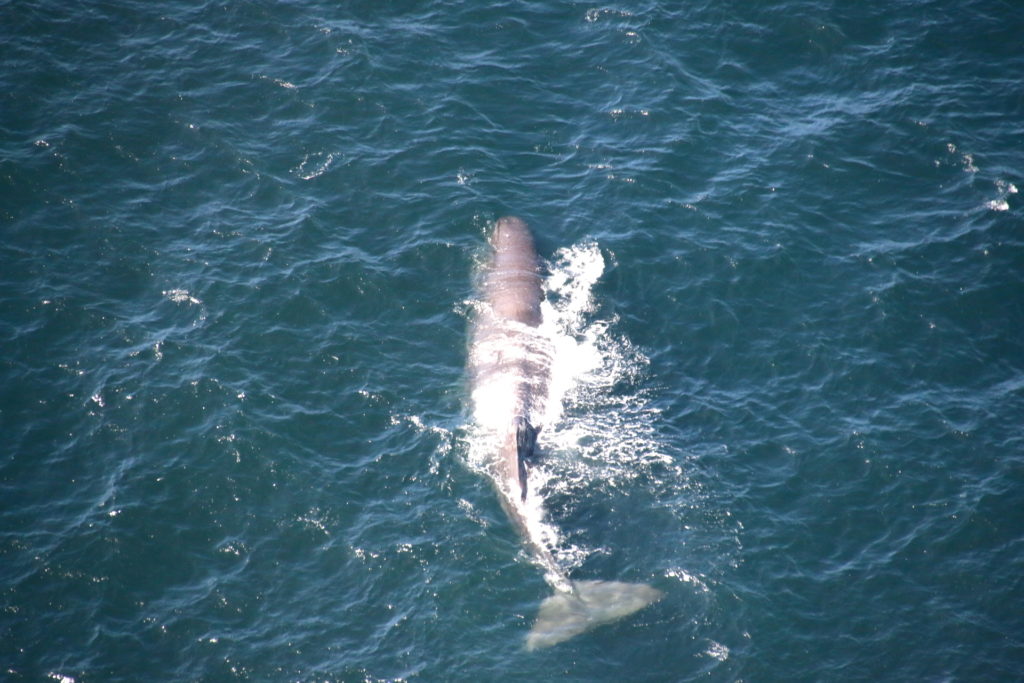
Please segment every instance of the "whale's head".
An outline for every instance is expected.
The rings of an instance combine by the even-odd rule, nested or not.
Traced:
[[[499,257],[506,255],[520,255],[534,259],[534,245],[532,237],[526,223],[517,217],[503,217],[497,221],[491,237],[491,246]]]

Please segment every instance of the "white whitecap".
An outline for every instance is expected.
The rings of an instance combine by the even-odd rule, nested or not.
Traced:
[[[730,654],[730,651],[728,647],[720,643],[714,641],[710,641],[709,645],[705,652],[705,654],[719,661],[723,661],[727,660]]]
[[[176,288],[177,289],[165,290],[162,293],[164,297],[173,302],[178,303],[202,304],[202,301],[194,296],[186,289]]]
[[[310,180],[320,176],[329,169],[333,162],[334,158],[334,153],[327,153],[320,152],[312,154],[306,154],[302,162],[292,171],[302,180]]]

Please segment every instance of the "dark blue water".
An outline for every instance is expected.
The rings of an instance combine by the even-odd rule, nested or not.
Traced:
[[[1024,8],[1012,2],[630,2],[608,5],[544,2],[67,3],[0,3],[0,677],[11,681],[774,680],[1016,680],[1024,669],[1024,202]],[[559,420],[542,431],[547,522],[561,533],[552,550],[573,578],[649,582],[666,596],[644,611],[546,650],[523,652],[524,637],[549,590],[476,461],[465,361],[486,234],[496,218],[512,212],[531,222],[549,274],[549,308],[566,346]]]

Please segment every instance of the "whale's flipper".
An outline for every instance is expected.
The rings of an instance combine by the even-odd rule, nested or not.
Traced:
[[[617,620],[641,609],[661,598],[662,592],[646,584],[605,581],[573,581],[571,591],[560,591],[544,600],[535,623],[526,639],[526,649],[530,651],[554,645],[599,626]]]
[[[533,427],[524,417],[517,417],[515,420],[518,472],[522,500],[525,501],[527,496],[527,461],[534,456],[539,429]]]

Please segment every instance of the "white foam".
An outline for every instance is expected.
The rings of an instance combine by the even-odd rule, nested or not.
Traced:
[[[709,641],[709,645],[704,654],[719,661],[726,661],[730,655],[730,651],[728,647],[715,641]]]
[[[192,304],[202,304],[202,301],[194,296],[186,289],[176,288],[177,289],[165,290],[161,293],[169,300],[176,303],[181,303],[186,302]]]
[[[1000,197],[985,203],[985,208],[995,211],[1006,211],[1010,209],[1007,196],[1018,193],[1018,189],[1013,183],[1003,180],[996,180],[995,184]]]
[[[553,428],[546,433],[545,442],[551,449],[574,455],[568,469],[562,476],[580,480],[568,485],[581,485],[598,478],[607,485],[616,486],[634,478],[648,462],[655,461],[668,465],[673,460],[662,453],[652,428],[658,415],[641,391],[630,387],[645,371],[650,361],[629,340],[615,333],[616,318],[594,318],[593,289],[603,272],[605,264],[597,244],[586,243],[558,251],[547,288],[551,294],[545,314],[560,330],[557,358],[554,364],[553,391],[558,392],[560,410],[567,411],[572,417],[552,422]]]
[[[334,161],[334,153],[317,152],[313,154],[306,154],[303,160],[293,171],[301,180],[311,180],[318,177],[328,170]]]

